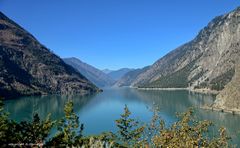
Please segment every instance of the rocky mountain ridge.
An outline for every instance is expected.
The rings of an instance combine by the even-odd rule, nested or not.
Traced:
[[[146,71],[140,74],[135,78],[131,84],[131,86],[140,87],[178,87],[205,88],[209,88],[217,90],[222,90],[226,84],[230,82],[232,78],[235,74],[235,66],[240,55],[240,8],[238,8],[233,11],[225,15],[219,16],[214,19],[203,29],[199,33],[196,38],[172,51],[165,56],[160,59],[156,62]]]
[[[188,88],[192,90],[194,89],[219,91],[216,101],[210,107],[217,110],[222,110],[230,112],[236,112],[240,113],[240,66],[239,68],[240,58],[240,7],[231,12],[214,18],[207,26],[203,28],[193,40],[177,48],[158,60],[145,71],[141,72],[134,78],[127,81],[128,86],[148,88]]]

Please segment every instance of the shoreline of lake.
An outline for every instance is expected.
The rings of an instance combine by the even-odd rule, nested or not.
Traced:
[[[231,113],[232,115],[236,115],[234,114],[240,115],[240,109],[228,109],[224,108],[212,107],[208,105],[203,105],[205,106],[199,107],[202,109],[215,111],[220,112],[227,113]]]
[[[220,92],[219,91],[208,89],[199,89],[185,88],[150,88],[146,87],[142,88],[136,87],[130,87],[133,88],[140,90],[167,90],[171,91],[178,90],[185,90],[198,93],[207,94],[211,94],[216,95]]]
[[[130,87],[133,88],[140,90],[164,90],[169,91],[182,90],[186,90],[194,93],[207,94],[216,95],[220,92],[219,91],[207,89],[199,89],[183,88],[146,88]],[[220,108],[214,107],[207,105],[203,105],[205,106],[200,107],[201,109],[208,110],[217,111],[219,112],[230,113],[234,115],[236,114],[240,115],[240,109],[234,109]]]

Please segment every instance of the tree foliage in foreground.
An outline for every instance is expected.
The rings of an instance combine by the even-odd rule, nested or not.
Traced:
[[[231,145],[227,141],[231,139],[227,136],[225,128],[220,128],[219,131],[219,135],[217,135],[217,138],[211,138],[207,136],[209,128],[212,124],[211,122],[206,120],[202,121],[194,120],[193,113],[193,109],[189,109],[187,112],[179,114],[178,117],[179,120],[173,124],[169,127],[165,127],[165,122],[161,119],[159,133],[152,138],[152,142],[154,146],[158,146],[160,145],[166,147],[219,147],[231,147]]]
[[[174,147],[178,148],[193,147],[207,147],[211,148],[224,147],[234,147],[230,143],[230,137],[227,136],[225,128],[220,128],[218,134],[219,135],[209,136],[209,128],[214,125],[208,121],[199,121],[195,119],[193,109],[190,109],[184,113],[178,114],[178,120],[170,126],[166,126],[164,120],[159,116],[159,112],[156,108],[153,113],[154,113],[151,123],[141,124],[131,117],[131,113],[126,105],[123,113],[120,117],[120,119],[116,120],[116,125],[118,129],[117,133],[106,132],[95,136],[83,136],[83,124],[79,124],[79,117],[74,113],[72,101],[67,102],[64,109],[65,117],[58,121],[52,121],[49,115],[46,119],[41,121],[37,114],[33,116],[33,121],[23,121],[19,123],[9,119],[7,114],[3,109],[3,104],[0,100],[0,143],[1,147],[12,147],[16,146],[27,147],[39,146],[52,147],[77,147],[96,148],[125,147]],[[50,132],[53,128],[57,128],[58,130],[57,134],[50,139]]]
[[[46,139],[49,135],[51,130],[54,126],[55,121],[50,120],[50,113],[45,120],[41,121],[37,113],[33,116],[33,120],[28,122],[27,121],[23,121],[19,123],[18,123],[13,120],[8,119],[8,115],[3,109],[3,104],[1,100],[0,103],[0,145],[3,147],[7,147],[21,144],[30,146],[35,144],[42,145],[46,140]]]
[[[47,145],[52,146],[59,146],[57,145],[66,146],[72,146],[81,145],[82,132],[84,127],[82,126],[84,125],[79,123],[79,118],[74,112],[73,107],[73,103],[74,102],[71,101],[67,102],[64,109],[65,117],[63,118],[59,121],[57,126],[58,132],[51,140],[47,142]]]
[[[125,104],[124,112],[121,116],[121,118],[117,120],[116,119],[116,124],[119,130],[117,135],[118,137],[118,141],[122,143],[120,144],[127,146],[131,145],[135,145],[139,144],[141,138],[145,127],[144,126],[140,126],[138,121],[134,120],[135,119],[130,118],[131,113],[126,105]]]

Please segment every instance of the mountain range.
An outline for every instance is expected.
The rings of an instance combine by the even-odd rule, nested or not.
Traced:
[[[99,89],[86,78],[81,74],[69,65],[65,64],[63,60],[37,41],[37,39],[17,24],[8,18],[2,13],[0,11],[0,80],[0,96],[6,99],[17,97],[25,95],[33,95],[56,94],[79,94],[84,95],[99,91]]]
[[[80,72],[88,79],[96,85],[101,88],[106,87],[112,86],[115,82],[108,74],[106,74],[100,70],[90,65],[85,63],[78,59],[73,57],[74,58],[67,58],[63,59],[65,63],[66,63],[74,68]]]
[[[117,81],[123,77],[123,76],[129,72],[134,70],[135,69],[125,68],[120,68],[122,69],[114,70],[108,70],[110,71],[105,70],[106,73],[107,71],[107,75],[116,81]]]
[[[129,86],[134,82],[135,78],[136,78],[142,73],[146,71],[150,68],[150,66],[146,66],[146,67],[133,70],[130,71],[123,75],[114,85],[114,86],[118,87]]]
[[[110,70],[108,69],[100,70],[93,66],[83,62],[81,60],[74,57],[70,58],[65,58],[63,59],[65,63],[71,66],[81,73],[84,76],[96,85],[101,88],[108,87],[117,86],[121,86],[120,84],[115,84],[116,82],[120,83],[121,78],[122,79],[126,79],[123,77],[128,73],[133,76],[135,76],[136,71],[138,71],[138,70],[127,68],[122,68],[118,70]],[[139,69],[139,74],[142,70]],[[131,73],[132,71],[133,73],[132,75]]]

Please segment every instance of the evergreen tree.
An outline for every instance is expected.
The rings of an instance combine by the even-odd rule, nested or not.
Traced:
[[[18,123],[12,120],[8,119],[8,114],[4,111],[2,102],[0,99],[0,142],[1,146],[6,147],[10,145],[8,144],[26,144],[24,145],[33,144],[43,144],[46,139],[49,135],[54,123],[55,122],[50,119],[50,113],[47,117],[46,120],[41,121],[38,115],[39,114],[35,114],[32,122],[24,121]]]
[[[39,144],[43,144],[45,140],[48,136],[50,134],[50,130],[51,130],[55,122],[56,121],[51,121],[50,117],[50,113],[45,120],[41,121],[37,113],[33,117],[33,121],[31,122],[23,121],[18,124],[16,122],[14,125],[14,130],[18,137],[17,138],[18,141],[16,142],[23,143],[28,143]]]
[[[7,142],[7,134],[9,129],[8,122],[8,115],[4,110],[3,105],[4,105],[2,101],[2,98],[0,98],[0,145],[6,144]]]
[[[121,144],[125,145],[126,146],[132,145],[136,145],[141,141],[140,139],[142,135],[144,130],[144,126],[140,126],[138,121],[134,120],[135,119],[130,118],[131,113],[128,108],[127,105],[125,105],[124,112],[121,116],[121,118],[117,120],[116,119],[116,124],[118,128],[118,140],[123,142]]]
[[[84,129],[83,124],[80,124],[79,122],[79,118],[74,112],[73,106],[73,102],[72,101],[68,101],[65,106],[64,109],[65,116],[64,118],[60,120],[58,127],[59,132],[52,140],[48,142],[48,145],[55,146],[68,146],[81,145],[81,141],[83,129]]]

